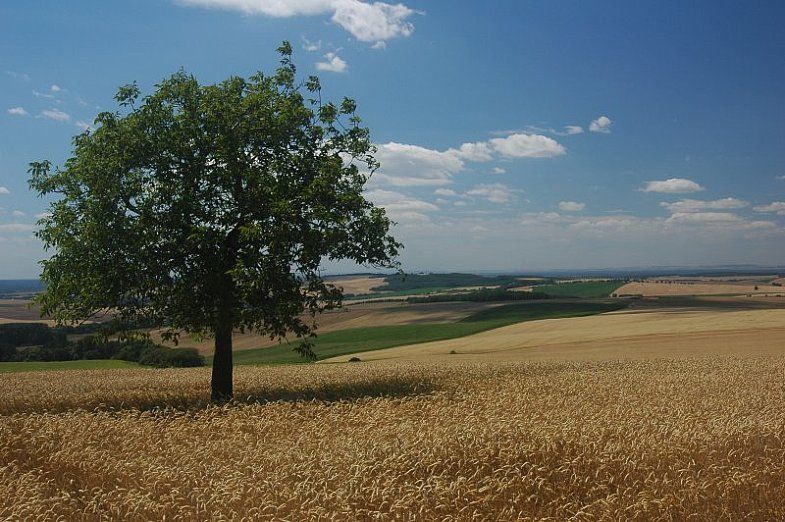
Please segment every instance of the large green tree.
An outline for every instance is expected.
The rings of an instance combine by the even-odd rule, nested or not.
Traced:
[[[253,330],[273,338],[291,335],[304,339],[298,348],[305,356],[313,355],[309,339],[316,333],[315,315],[340,304],[341,290],[323,280],[320,269],[325,260],[346,260],[377,267],[393,267],[400,244],[388,234],[391,223],[384,212],[363,197],[363,187],[377,166],[368,132],[355,113],[355,102],[345,98],[340,104],[322,103],[318,77],[298,82],[290,44],[283,42],[280,66],[272,76],[259,73],[249,78],[232,77],[216,85],[200,85],[195,78],[180,71],[157,86],[156,92],[142,99],[136,83],[118,89],[119,110],[98,115],[95,130],[75,136],[73,154],[62,167],[53,169],[49,161],[30,163],[30,185],[41,195],[54,195],[49,214],[40,221],[37,234],[53,255],[42,263],[46,291],[38,298],[43,312],[61,323],[72,323],[104,313],[126,320],[144,318],[165,326],[172,339],[181,331],[215,337],[211,396],[218,402],[232,397],[232,331]]]

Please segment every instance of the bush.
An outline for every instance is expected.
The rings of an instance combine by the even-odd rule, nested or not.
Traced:
[[[154,345],[147,349],[143,350],[138,360],[139,364],[161,368],[168,367],[196,367],[205,365],[204,359],[195,348],[178,348],[172,349]]]
[[[65,334],[57,331],[42,323],[9,323],[0,325],[0,343],[7,344],[15,347],[26,346],[39,346],[47,344],[65,344]]]
[[[18,360],[18,355],[16,347],[6,343],[0,343],[0,362],[10,362]]]

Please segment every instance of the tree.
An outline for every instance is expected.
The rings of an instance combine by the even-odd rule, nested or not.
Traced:
[[[313,76],[297,84],[290,43],[280,46],[281,63],[273,76],[259,72],[249,78],[231,77],[217,85],[202,85],[182,71],[161,82],[153,94],[141,99],[136,83],[118,89],[119,111],[100,113],[95,120],[96,129],[75,136],[73,154],[61,168],[52,169],[50,161],[30,163],[30,186],[41,195],[55,195],[48,214],[40,220],[37,235],[54,255],[41,262],[46,291],[38,297],[43,313],[66,325],[107,313],[121,320],[151,320],[165,326],[166,337],[176,342],[180,331],[215,337],[212,379],[212,400],[225,401],[232,396],[232,332],[250,330],[278,339],[291,334],[304,341],[296,348],[305,356],[313,356],[311,337],[315,336],[317,313],[341,305],[341,290],[323,280],[320,269],[324,261],[345,259],[373,267],[395,267],[399,244],[389,233],[391,222],[382,210],[363,197],[363,187],[378,165],[368,131],[355,113],[356,103],[345,97],[340,104],[322,103],[319,79]]]

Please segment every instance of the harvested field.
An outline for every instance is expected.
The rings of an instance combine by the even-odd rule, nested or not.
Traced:
[[[238,405],[205,408],[209,370],[127,370],[9,375],[0,382],[0,519],[127,520],[199,519],[482,520],[548,519],[603,520],[777,520],[785,517],[785,440],[781,435],[785,419],[784,357],[738,357],[641,361],[402,364],[372,363],[237,369]],[[172,409],[148,410],[166,404]]]
[[[621,296],[626,295],[659,296],[694,295],[716,295],[729,294],[733,295],[754,294],[785,294],[784,288],[762,283],[757,284],[746,282],[729,283],[711,282],[702,283],[677,281],[669,282],[648,282],[630,282],[617,289],[614,293]]]
[[[342,288],[345,294],[367,294],[374,293],[373,287],[385,286],[387,284],[383,277],[363,276],[353,276],[334,276],[326,278],[326,281]]]
[[[318,318],[319,332],[324,333],[353,328],[429,323],[448,323],[457,321],[474,313],[497,305],[490,303],[476,303],[468,302],[412,304],[401,302],[369,302],[367,303],[353,303],[343,309],[331,311],[323,314]],[[250,333],[238,333],[233,338],[234,350],[239,351],[278,345],[278,341]],[[186,335],[180,339],[180,346],[196,347],[202,354],[213,354],[213,339],[195,340]],[[154,334],[154,339],[160,342],[160,335]]]
[[[25,299],[0,299],[0,324],[15,322],[34,322],[53,323],[52,321],[42,320],[40,316],[40,307],[30,307],[30,301]]]
[[[582,359],[670,357],[676,355],[696,356],[717,353],[785,354],[785,309],[771,309],[736,311],[709,310],[697,311],[675,309],[670,311],[633,311],[615,312],[587,317],[543,320],[516,324],[466,337],[354,354],[364,360],[391,359],[441,360],[458,355],[472,359],[495,360],[552,359],[565,357]],[[326,360],[343,361],[349,356]],[[449,355],[452,350],[457,355]]]

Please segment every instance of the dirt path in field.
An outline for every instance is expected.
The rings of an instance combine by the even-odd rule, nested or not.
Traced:
[[[693,356],[722,353],[785,353],[785,309],[739,311],[655,311],[617,312],[587,317],[544,320],[521,323],[461,338],[361,353],[328,359],[327,362],[345,361],[353,355],[365,360],[442,360],[446,357],[489,360],[558,359],[612,359]]]

